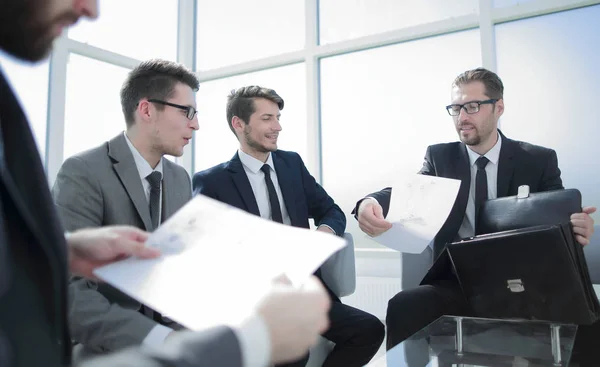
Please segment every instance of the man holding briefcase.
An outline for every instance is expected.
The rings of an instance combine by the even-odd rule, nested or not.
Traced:
[[[482,67],[461,73],[452,84],[452,104],[445,107],[452,117],[461,142],[432,145],[427,150],[421,174],[462,180],[459,193],[449,216],[435,238],[433,245],[434,258],[440,255],[446,244],[475,235],[475,220],[478,208],[484,200],[516,195],[519,186],[528,185],[532,193],[563,189],[555,150],[509,139],[498,130],[498,120],[504,111],[503,84],[496,74]],[[387,346],[388,350],[443,315],[466,315],[468,307],[460,290],[456,277],[452,274],[448,275],[434,285],[426,285],[400,292],[389,301],[386,320],[387,326]],[[389,209],[391,187],[369,195],[358,202],[353,212],[357,217],[361,230],[371,236],[377,236],[391,228],[391,224],[384,219]],[[583,246],[587,245],[593,232],[593,219],[589,216],[597,210],[593,207],[585,207],[582,212],[571,215],[572,227],[577,240]],[[588,341],[579,333],[576,343],[576,349]],[[589,327],[580,327],[580,331],[587,333],[599,326],[597,322]]]

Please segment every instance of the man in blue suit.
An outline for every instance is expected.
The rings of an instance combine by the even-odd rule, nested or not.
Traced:
[[[202,194],[268,219],[296,227],[309,228],[309,218],[313,219],[318,230],[342,236],[346,225],[345,215],[332,199],[310,174],[298,153],[277,150],[278,133],[282,130],[279,120],[285,102],[274,90],[255,86],[248,86],[235,91],[228,97],[227,112],[228,125],[240,143],[239,149],[231,160],[201,172],[196,173],[193,178],[194,194]],[[380,347],[384,337],[384,325],[373,315],[341,303],[338,297],[329,291],[333,302],[329,313],[330,328],[323,336],[337,344],[322,366],[328,367],[337,366],[363,366],[368,363]],[[305,366],[307,357],[287,366]]]

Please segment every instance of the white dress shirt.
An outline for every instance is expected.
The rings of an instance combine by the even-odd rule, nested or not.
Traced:
[[[274,166],[272,155],[270,153],[265,163],[247,154],[241,150],[238,150],[238,154],[243,166],[245,172],[248,178],[258,206],[260,215],[263,218],[271,220],[271,211],[269,197],[264,172],[260,170],[264,164],[268,164],[271,172],[270,176],[277,194],[284,224],[291,225],[291,221],[285,205],[284,204],[283,197]]]
[[[475,191],[477,168],[475,161],[481,156],[472,150],[467,145],[467,150],[469,157],[471,173],[471,180],[465,216],[457,235],[462,239],[474,236],[475,232]],[[497,198],[498,162],[502,143],[500,134],[498,134],[498,139],[495,145],[484,155],[489,161],[485,168],[487,179],[488,195],[488,199],[493,199]]]
[[[143,188],[144,193],[146,198],[149,204],[151,188],[150,184],[146,178],[149,175],[154,171],[157,171],[161,173],[161,183],[160,196],[162,199],[162,189],[163,167],[163,158],[161,158],[157,166],[153,169],[143,156],[139,152],[131,142],[128,137],[126,133],[124,132],[125,137],[128,145],[131,151],[139,174]],[[159,200],[159,213],[162,213],[162,200]],[[162,218],[162,214],[160,219],[159,217],[159,223]]]
[[[277,194],[284,224],[291,225],[291,220],[288,212],[283,200],[283,196],[280,188],[271,153],[269,155],[266,162],[262,162],[239,149],[238,154],[253,191],[259,209],[260,217],[267,219],[272,220],[268,191],[265,179],[265,174],[260,170],[264,164],[268,164],[271,172],[270,176]],[[335,234],[335,231],[328,224],[320,224],[319,227],[325,227]]]
[[[131,142],[125,132],[123,132],[134,159],[138,172],[146,199],[149,205],[150,192],[151,190],[150,184],[146,178],[149,175],[154,171],[160,172],[162,177],[163,171],[163,166],[162,157],[155,169],[153,169]],[[173,329],[163,325],[157,324],[144,339],[142,345],[148,347],[156,347],[162,345],[167,337]],[[159,213],[162,213],[162,200],[159,200]],[[162,199],[162,179],[161,180],[161,197]]]

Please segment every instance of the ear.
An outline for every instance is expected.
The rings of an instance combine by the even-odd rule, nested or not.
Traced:
[[[151,104],[151,103],[147,101],[149,100],[143,99],[138,103],[138,105],[136,109],[136,113],[142,122],[143,121],[149,121],[152,115],[153,111]]]
[[[236,133],[239,132],[243,131],[245,124],[243,120],[237,116],[233,116],[231,121],[231,125]]]
[[[496,113],[499,119],[500,116],[501,117],[504,111],[504,101],[503,99],[499,99],[496,103]]]

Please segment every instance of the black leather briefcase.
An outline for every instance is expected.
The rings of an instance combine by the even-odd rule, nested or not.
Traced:
[[[439,284],[449,277],[456,277],[463,293],[475,316],[493,318],[533,319],[578,324],[591,324],[600,317],[600,305],[591,283],[582,247],[575,239],[570,222],[570,215],[581,211],[581,196],[578,190],[568,189],[488,200],[481,209],[477,228],[478,236],[449,244],[430,269],[421,284]]]

